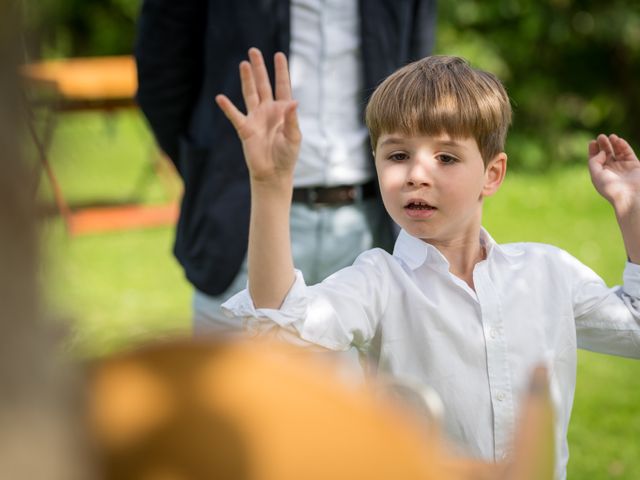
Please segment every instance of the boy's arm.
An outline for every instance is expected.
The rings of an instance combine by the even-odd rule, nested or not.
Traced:
[[[242,142],[243,150],[249,173],[251,188],[251,211],[248,253],[249,279],[249,290],[256,308],[268,308],[279,309],[295,278],[289,233],[289,216],[293,185],[293,172],[298,153],[301,138],[296,115],[296,103],[292,98],[286,57],[280,52],[275,55],[275,99],[262,55],[258,49],[253,48],[249,50],[249,62],[244,61],[239,65],[243,96],[247,110],[247,115],[241,113],[224,94],[216,96],[217,103],[234,126]]]
[[[629,260],[635,264],[640,264],[640,162],[629,144],[623,139],[614,134],[607,136],[602,134],[589,143],[589,168],[593,184],[598,192],[612,204],[620,227]]]

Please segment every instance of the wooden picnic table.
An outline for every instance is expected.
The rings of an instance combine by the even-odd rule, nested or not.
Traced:
[[[42,103],[53,104],[58,111],[81,110],[106,110],[136,106],[134,98],[137,88],[136,67],[132,56],[111,56],[109,57],[93,57],[43,61],[23,66],[22,72],[29,84],[39,91],[33,100],[37,105]]]
[[[45,109],[49,111],[43,133],[37,133],[33,120],[30,124],[31,134],[38,150],[41,162],[52,187],[57,208],[64,219],[69,233],[76,233],[98,229],[102,223],[104,229],[116,228],[117,224],[132,227],[134,223],[141,226],[173,223],[177,216],[177,208],[173,205],[157,207],[164,213],[152,212],[150,206],[147,210],[139,208],[122,210],[139,213],[136,218],[117,220],[113,208],[103,211],[104,222],[97,221],[95,212],[71,212],[52,167],[48,159],[48,154],[57,114],[66,112],[97,111],[107,113],[119,109],[136,108],[135,95],[137,88],[137,78],[135,62],[132,56],[108,56],[49,60],[23,65],[21,71],[26,83],[28,99],[32,109]]]

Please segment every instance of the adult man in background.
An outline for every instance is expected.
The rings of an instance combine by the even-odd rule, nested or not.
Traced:
[[[175,164],[185,184],[174,251],[195,291],[193,305],[195,331],[236,329],[240,326],[221,314],[219,304],[245,286],[250,199],[248,175],[237,135],[212,99],[222,92],[238,105],[242,101],[237,66],[252,45],[263,51],[271,73],[274,52],[283,51],[289,57],[293,95],[299,101],[298,112],[303,139],[295,176],[291,222],[292,247],[295,262],[311,284],[352,263],[357,254],[373,246],[392,246],[392,226],[381,205],[362,113],[368,97],[378,82],[402,65],[431,53],[435,23],[435,0],[237,0],[230,2],[211,0],[143,0],[135,51],[139,80],[138,101],[161,147]]]

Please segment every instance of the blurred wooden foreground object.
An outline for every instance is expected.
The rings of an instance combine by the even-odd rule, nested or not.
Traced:
[[[101,360],[89,373],[89,422],[96,447],[98,473],[106,480],[297,480],[410,479],[433,480],[550,480],[553,476],[552,415],[544,376],[539,390],[532,389],[523,406],[523,425],[512,462],[498,465],[454,457],[447,448],[436,425],[427,426],[411,412],[374,395],[369,386],[347,386],[330,364],[320,362],[318,358],[289,346],[269,343],[228,343],[200,340],[151,345]]]
[[[32,112],[45,110],[44,128],[39,133],[35,126],[35,118],[32,114],[29,124],[31,136],[37,148],[40,163],[51,185],[57,209],[64,219],[68,230],[71,234],[108,230],[163,225],[173,225],[177,219],[178,209],[174,201],[167,205],[147,206],[129,205],[125,207],[109,207],[72,211],[67,202],[48,155],[58,115],[62,113],[91,111],[107,113],[122,109],[137,108],[135,97],[137,86],[136,67],[132,56],[114,56],[112,57],[78,58],[46,61],[24,65],[21,70],[27,84],[28,100]],[[152,160],[154,168],[166,185],[171,182],[166,180],[167,175],[175,175],[169,162],[161,158],[156,154]]]

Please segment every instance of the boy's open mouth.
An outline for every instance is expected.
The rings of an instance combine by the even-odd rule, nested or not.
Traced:
[[[432,206],[425,202],[413,201],[404,206],[406,207],[405,208],[412,210],[434,210],[437,208]]]

